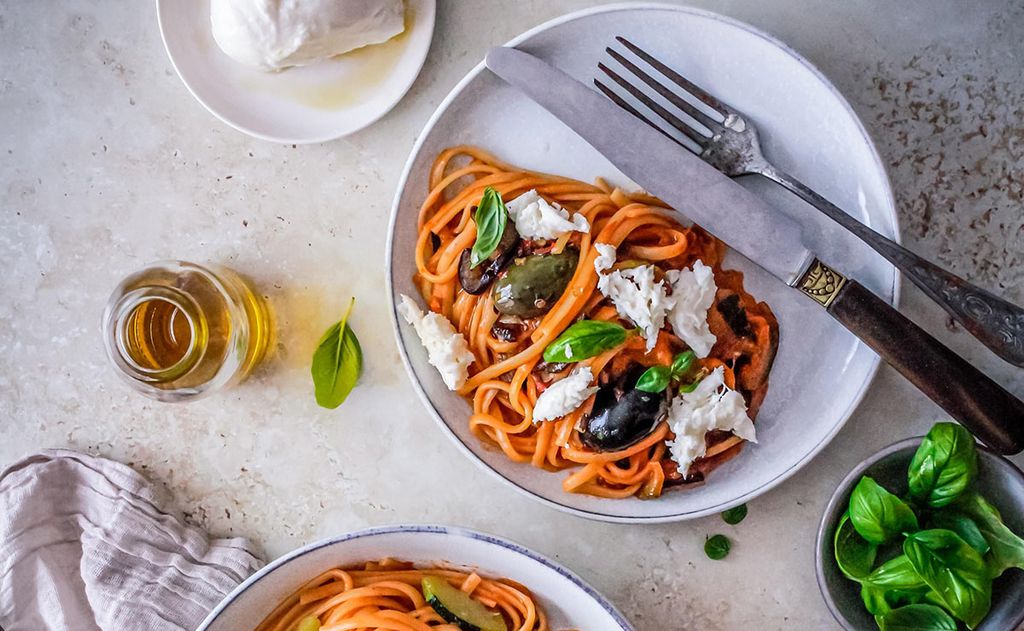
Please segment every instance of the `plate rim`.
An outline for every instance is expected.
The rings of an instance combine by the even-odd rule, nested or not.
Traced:
[[[548,557],[512,540],[485,532],[463,527],[428,523],[401,523],[392,525],[369,527],[318,540],[295,549],[278,557],[251,575],[233,589],[212,609],[198,626],[196,631],[204,631],[236,600],[253,585],[278,568],[300,557],[326,547],[353,540],[390,534],[435,535],[466,538],[507,549],[551,569],[565,579],[571,582],[601,607],[623,631],[634,631],[634,627],[612,602],[572,570]]]
[[[407,94],[421,73],[432,45],[435,32],[437,11],[436,6],[437,0],[422,0],[429,8],[429,29],[430,35],[422,49],[418,51],[415,63],[415,69],[393,99],[362,124],[342,132],[330,132],[321,136],[305,138],[292,138],[270,135],[258,132],[232,120],[210,105],[195,89],[181,69],[171,50],[164,24],[162,8],[164,4],[172,4],[181,0],[155,0],[158,26],[164,50],[178,78],[185,86],[190,95],[218,120],[239,132],[264,141],[282,144],[320,144],[343,138],[362,130],[377,122],[393,109]]]
[[[416,375],[402,337],[394,284],[395,270],[391,264],[400,202],[415,161],[429,133],[459,95],[487,67],[482,59],[452,88],[423,125],[410,152],[397,185],[388,225],[388,233],[385,251],[386,287],[393,332],[404,367],[417,395],[443,433],[478,467],[518,492],[551,508],[583,518],[611,523],[634,524],[640,523],[649,524],[681,522],[714,514],[746,502],[772,490],[801,470],[831,442],[860,405],[877,376],[882,359],[876,353],[870,356],[870,366],[865,379],[834,427],[809,451],[790,467],[758,487],[734,499],[701,509],[665,515],[618,515],[573,507],[548,498],[522,486],[491,466],[473,451],[448,425],[429,397]],[[569,22],[597,14],[625,11],[649,11],[668,10],[718,21],[747,32],[776,46],[803,66],[834,96],[854,122],[882,179],[885,210],[893,232],[892,241],[901,243],[899,220],[889,174],[873,141],[860,118],[844,96],[819,69],[788,45],[771,35],[742,21],[714,12],[689,6],[668,4],[663,2],[620,2],[585,8],[553,18],[527,30],[502,45],[515,46],[542,32]],[[898,308],[902,285],[902,277],[898,269],[893,269],[891,305]],[[856,340],[858,347],[867,347],[862,340]]]

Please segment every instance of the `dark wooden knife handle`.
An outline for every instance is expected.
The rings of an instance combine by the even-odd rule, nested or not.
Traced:
[[[1024,450],[1024,403],[941,343],[894,308],[858,283],[850,279],[839,288],[827,309],[830,314],[870,347],[899,372],[990,448],[1002,454],[1015,454]]]

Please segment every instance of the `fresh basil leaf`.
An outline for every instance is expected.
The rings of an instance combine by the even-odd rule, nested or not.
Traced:
[[[867,610],[875,616],[884,615],[901,606],[916,604],[925,601],[931,589],[925,581],[919,576],[906,555],[899,555],[887,561],[873,570],[861,579],[861,598]],[[854,536],[859,536],[854,531]]]
[[[343,319],[331,326],[323,336],[313,356],[311,371],[314,384],[314,393],[317,404],[328,409],[333,409],[341,405],[355,386],[362,371],[362,352],[358,339],[347,322],[355,302],[353,298]]]
[[[935,591],[930,589],[929,591],[925,593],[921,600],[922,603],[927,604],[931,604],[943,608],[945,607],[944,603],[942,599]]]
[[[887,590],[862,583],[860,592],[862,601],[867,611],[871,614],[877,616],[883,615],[892,610],[892,606],[887,597]]]
[[[938,595],[946,608],[956,617],[964,621],[971,630],[978,625],[988,612],[991,604],[992,581],[987,567],[980,554],[953,531],[942,529],[931,529],[909,534],[903,544],[904,552],[919,575]]]
[[[959,424],[947,422],[935,424],[922,441],[909,466],[908,477],[910,494],[913,499],[936,508],[949,505],[964,493],[977,473],[977,458],[974,437]]]
[[[870,584],[876,587],[895,590],[921,592],[922,595],[929,590],[928,585],[915,570],[910,560],[904,553],[888,561],[871,571],[869,575],[864,579],[865,584]]]
[[[671,378],[670,368],[665,366],[652,366],[645,371],[639,378],[636,384],[635,389],[651,393],[659,393],[664,391],[669,385]]]
[[[735,525],[743,521],[747,515],[748,509],[746,504],[740,504],[721,513],[722,519],[728,524]]]
[[[913,604],[894,609],[883,615],[875,617],[881,631],[957,631],[957,622],[940,608],[930,604]]]
[[[851,521],[860,535],[869,542],[882,545],[903,533],[918,530],[918,523],[915,515],[908,505],[899,498],[879,485],[870,476],[863,476],[850,495],[849,513]]]
[[[955,532],[980,554],[984,556],[991,548],[980,529],[973,519],[965,513],[958,510],[952,510],[947,507],[931,514],[927,521],[928,528],[941,528]]]
[[[861,597],[869,612],[876,615],[884,614],[896,607],[909,604],[915,604],[921,601],[930,588],[916,572],[905,555],[899,555],[877,567],[862,581]]]
[[[716,534],[705,541],[704,549],[707,556],[713,560],[720,560],[725,558],[728,554],[731,548],[731,541],[725,536],[720,534]]]
[[[887,589],[863,583],[861,587],[861,597],[867,611],[876,616],[885,614],[894,609],[902,606],[921,603],[925,601],[928,593],[923,590],[901,590]]]
[[[697,387],[703,378],[703,375],[699,375],[694,381],[688,384],[684,384],[677,387],[677,391],[681,393],[690,393],[694,391]]]
[[[573,324],[545,349],[543,356],[544,361],[551,363],[576,362],[596,356],[603,352],[610,350],[624,343],[627,337],[627,331],[617,323],[594,320],[582,320]]]
[[[671,378],[674,380],[680,380],[686,377],[696,365],[697,359],[695,354],[692,350],[688,350],[675,356],[671,365]]]
[[[972,518],[991,549],[990,553],[986,556],[986,562],[993,578],[1000,576],[1005,570],[1013,567],[1024,569],[1024,540],[1005,525],[998,510],[977,492],[970,492],[959,499],[956,508]]]
[[[476,225],[476,238],[471,251],[471,267],[475,268],[490,257],[498,245],[504,232],[508,218],[508,212],[498,192],[493,187],[486,187],[473,219]]]
[[[942,596],[936,593],[934,589],[929,589],[921,599],[921,602],[925,604],[933,604],[936,606],[945,608],[946,603],[942,601]]]
[[[840,520],[834,535],[834,552],[837,564],[845,576],[854,580],[859,580],[865,578],[871,573],[877,554],[877,546],[861,537],[853,525],[847,512]]]

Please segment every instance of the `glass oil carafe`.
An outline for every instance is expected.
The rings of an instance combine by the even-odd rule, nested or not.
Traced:
[[[182,261],[161,261],[125,278],[114,291],[107,305],[103,320],[103,335],[108,356],[122,377],[139,392],[162,401],[186,401],[237,383],[246,377],[265,355],[271,334],[270,313],[265,303],[241,276],[224,267],[199,265]]]

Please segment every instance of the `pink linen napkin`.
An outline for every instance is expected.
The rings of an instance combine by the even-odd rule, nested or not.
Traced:
[[[70,631],[193,630],[227,593],[263,564],[243,538],[210,539],[202,530],[185,524],[159,508],[153,486],[133,469],[114,461],[65,450],[48,450],[19,461],[0,473],[0,630],[13,631],[66,630]]]

